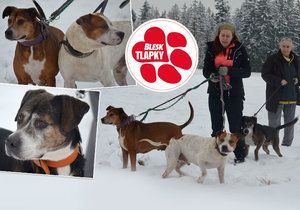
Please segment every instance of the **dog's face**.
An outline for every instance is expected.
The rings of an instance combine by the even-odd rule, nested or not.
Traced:
[[[245,135],[249,134],[250,130],[254,129],[253,128],[257,123],[257,118],[253,116],[251,117],[247,116],[243,116],[242,119],[242,130],[244,135]]]
[[[97,13],[93,14],[84,15],[78,19],[77,19],[76,23],[80,25],[88,38],[94,40],[100,48],[101,47],[109,45],[113,46],[121,43],[125,35],[125,33],[114,28],[111,22],[104,15]]]
[[[237,134],[230,133],[226,133],[226,131],[222,131],[218,132],[218,133],[216,137],[217,139],[217,146],[219,147],[219,151],[225,154],[227,154],[234,151],[236,144],[239,139],[239,135]]]
[[[5,36],[7,39],[12,40],[23,41],[33,39],[35,35],[35,29],[37,22],[36,17],[39,17],[39,13],[37,12],[35,8],[21,9],[14,7],[9,6],[4,9],[2,16],[2,18],[4,18],[8,16],[8,27],[6,31],[5,32]]]
[[[77,127],[85,113],[89,110],[89,105],[75,98],[65,95],[61,95],[55,96],[43,90],[34,90],[30,91],[27,91],[22,100],[20,109],[19,109],[15,119],[17,123],[17,130],[9,136],[5,143],[5,147],[7,155],[21,160],[27,160],[42,159],[43,156],[49,152],[58,150],[71,143],[72,138],[68,135],[75,129],[79,129]]]
[[[124,111],[122,108],[116,108],[112,106],[108,106],[106,109],[107,113],[105,117],[101,118],[101,122],[104,124],[111,124],[116,125],[120,124],[123,120],[127,118],[128,116]]]

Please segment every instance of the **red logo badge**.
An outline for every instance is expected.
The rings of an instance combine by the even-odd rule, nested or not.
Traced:
[[[146,88],[154,91],[165,92],[177,89],[188,81],[194,73],[198,63],[198,47],[195,39],[188,29],[178,22],[168,19],[154,19],[143,24],[135,30],[129,39],[126,49],[126,60],[129,71],[134,79],[141,85]]]

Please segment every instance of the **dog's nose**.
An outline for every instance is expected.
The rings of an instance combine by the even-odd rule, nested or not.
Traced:
[[[20,139],[13,136],[9,136],[6,140],[5,143],[8,148],[13,149],[18,148],[20,146],[21,142],[22,141],[18,140]]]
[[[104,123],[105,121],[105,119],[103,118],[101,118],[101,122]]]
[[[5,32],[5,37],[9,39],[12,38],[13,33],[11,29],[7,29]]]
[[[122,41],[125,35],[125,33],[120,31],[118,33],[117,31],[117,36],[120,37],[121,41]]]
[[[221,149],[223,153],[224,152],[228,152],[228,147],[226,145],[222,145]]]
[[[243,128],[243,133],[247,135],[249,132],[249,130],[245,128],[244,130]]]

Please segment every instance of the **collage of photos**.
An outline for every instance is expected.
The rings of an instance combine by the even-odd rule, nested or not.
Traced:
[[[1,209],[51,209],[56,208],[97,210],[101,208],[115,209],[124,208],[149,210],[154,208],[189,209],[240,209],[299,210],[300,136],[299,117],[300,89],[300,2],[296,0],[77,0],[12,0],[0,2],[2,17],[0,21],[0,163]]]

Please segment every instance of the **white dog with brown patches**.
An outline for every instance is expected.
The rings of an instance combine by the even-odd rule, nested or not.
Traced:
[[[168,177],[168,176],[174,169],[181,175],[185,174],[179,169],[184,165],[182,161],[178,161],[181,154],[186,158],[187,162],[192,163],[200,167],[202,174],[198,179],[198,183],[203,183],[204,180],[207,174],[207,169],[217,168],[219,176],[220,183],[224,183],[224,173],[227,156],[229,153],[234,151],[237,142],[239,138],[237,134],[231,134],[224,131],[218,133],[217,137],[212,137],[208,138],[195,135],[185,135],[177,140],[172,138],[165,152],[166,156],[167,164],[167,168],[162,176],[164,178]]]
[[[114,77],[114,71],[128,70],[119,66],[120,61],[124,55],[127,41],[131,33],[131,25],[130,21],[120,21],[110,22],[108,18],[101,14],[97,13],[85,15],[76,20],[68,29],[59,53],[59,57],[58,61],[61,74],[65,82],[63,86],[70,88],[76,88],[76,81],[91,82],[95,82],[99,81],[104,87],[117,85],[118,80],[116,81]],[[121,68],[117,70],[113,70],[116,68]]]

